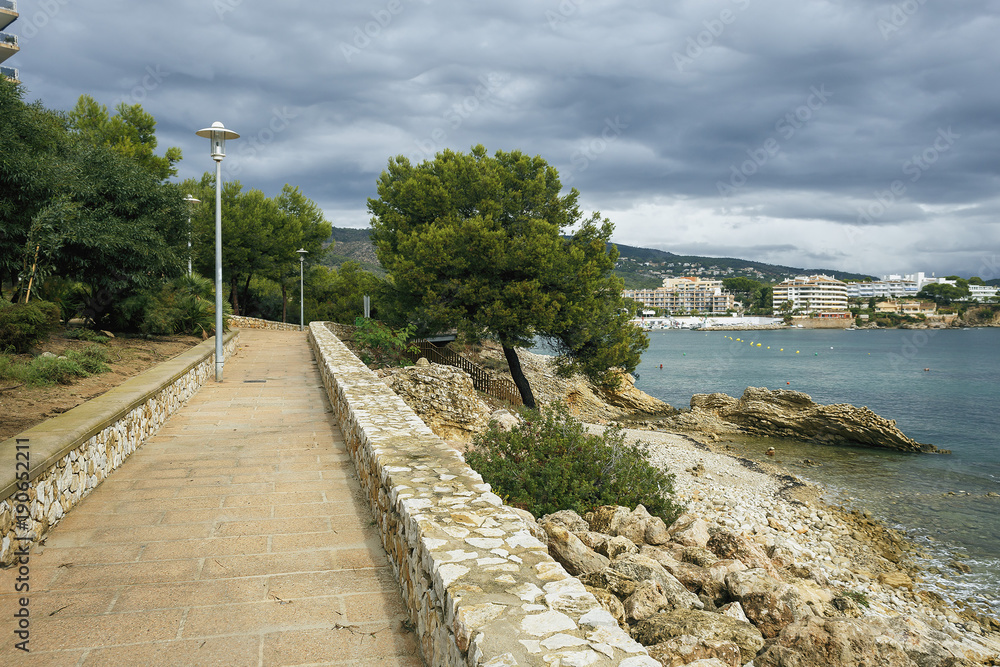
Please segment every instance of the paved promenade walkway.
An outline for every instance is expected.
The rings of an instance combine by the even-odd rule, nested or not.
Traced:
[[[166,425],[62,521],[30,558],[30,654],[14,649],[15,570],[0,571],[0,665],[367,665],[421,667],[415,636],[408,628],[403,603],[324,391],[304,333],[243,330],[238,352],[225,363],[225,382],[210,380]]]

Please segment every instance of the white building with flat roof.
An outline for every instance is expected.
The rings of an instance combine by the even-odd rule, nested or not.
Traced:
[[[694,277],[682,277],[680,278],[664,278],[662,286],[654,289],[633,290],[629,289],[623,290],[623,296],[634,300],[648,307],[662,309],[668,313],[695,312],[706,314],[720,314],[735,308],[734,294],[723,291],[721,280],[698,278]]]
[[[846,283],[825,275],[816,275],[812,276],[801,276],[784,281],[773,288],[773,304],[776,311],[780,310],[785,302],[791,302],[791,310],[797,310],[805,314],[815,314],[844,313],[848,311],[848,287]]]

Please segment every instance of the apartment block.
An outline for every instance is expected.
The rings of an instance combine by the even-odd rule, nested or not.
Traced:
[[[623,296],[634,300],[649,308],[661,309],[669,313],[695,312],[706,314],[722,314],[735,308],[735,302],[733,294],[723,291],[721,280],[704,279],[693,277],[682,277],[680,278],[665,278],[661,287],[655,289],[633,290],[623,290]]]
[[[18,39],[16,35],[6,32],[7,27],[19,17],[16,0],[0,0],[0,63],[2,63],[19,51]],[[0,65],[0,76],[15,81],[19,81],[19,75],[17,69]]]
[[[846,283],[825,275],[801,276],[782,282],[773,288],[773,303],[776,311],[780,309],[785,302],[792,302],[791,310],[798,310],[805,314],[815,314],[821,316],[845,313],[848,309],[848,287]]]

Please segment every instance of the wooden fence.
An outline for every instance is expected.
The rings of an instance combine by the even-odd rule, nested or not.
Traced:
[[[426,341],[413,341],[419,350],[410,356],[415,360],[421,357],[425,357],[431,362],[460,368],[471,376],[474,388],[488,395],[516,406],[523,405],[520,393],[513,381],[503,378],[495,378],[485,369],[459,354],[446,348],[439,348]]]

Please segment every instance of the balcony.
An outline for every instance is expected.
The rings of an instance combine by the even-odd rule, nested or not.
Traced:
[[[20,82],[18,70],[14,68],[0,66],[0,75],[16,83]]]
[[[0,30],[4,29],[11,23],[18,18],[17,5],[14,0],[0,0]]]
[[[17,36],[7,33],[0,32],[0,62],[4,61],[15,54],[19,51]]]

